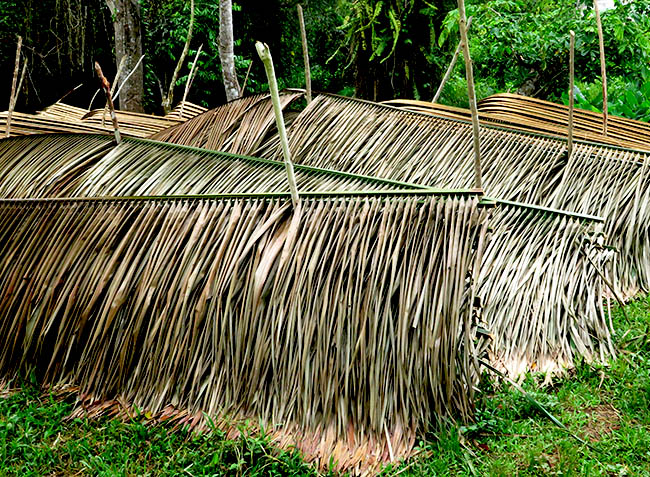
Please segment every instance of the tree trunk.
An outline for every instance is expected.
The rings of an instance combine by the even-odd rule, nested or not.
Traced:
[[[227,100],[230,101],[238,98],[240,94],[240,89],[236,73],[234,58],[234,45],[233,32],[232,9],[232,0],[219,0],[220,18],[219,45],[219,54],[222,67],[224,86]]]
[[[117,64],[126,56],[127,71],[135,66],[142,55],[142,40],[140,4],[138,0],[106,0],[113,18],[115,41],[115,51]],[[143,82],[143,67],[141,63],[136,68],[128,82],[121,87],[119,105],[120,109],[138,112],[142,112],[144,91]]]

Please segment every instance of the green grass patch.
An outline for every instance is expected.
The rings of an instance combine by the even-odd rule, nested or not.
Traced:
[[[316,471],[304,462],[298,453],[274,449],[265,438],[249,435],[244,431],[239,439],[229,441],[219,429],[210,434],[201,434],[179,430],[172,431],[163,425],[147,426],[145,417],[125,422],[115,419],[76,419],[67,423],[64,418],[71,412],[72,404],[42,397],[36,386],[27,384],[17,393],[0,400],[0,475],[39,476],[43,475],[150,476],[248,475],[253,476],[317,475]]]
[[[548,475],[577,476],[650,476],[650,300],[650,296],[625,306],[627,319],[619,309],[614,314],[615,340],[619,354],[609,367],[581,364],[569,375],[550,386],[542,387],[543,376],[529,375],[522,385],[529,394],[569,428],[570,432],[590,443],[585,446],[547,419],[537,407],[510,385],[485,382],[478,397],[476,422],[466,426],[443,425],[419,445],[419,456],[383,470],[385,476],[457,475],[500,476],[537,476]],[[298,453],[274,449],[265,438],[242,432],[240,439],[230,440],[219,430],[209,434],[174,431],[163,425],[148,426],[145,418],[125,422],[115,419],[65,420],[73,405],[44,396],[34,383],[24,383],[20,392],[0,400],[0,475],[88,475],[111,476],[134,475],[242,475],[253,476],[318,475],[317,471],[303,461]]]
[[[619,309],[614,312],[615,342],[619,354],[609,367],[580,364],[569,375],[550,386],[542,387],[543,376],[530,375],[521,385],[531,396],[564,424],[573,433],[589,443],[590,447],[581,444],[568,433],[555,425],[533,404],[512,386],[483,383],[483,393],[478,397],[476,423],[462,427],[448,426],[420,444],[420,456],[385,470],[383,475],[418,476],[422,475],[537,476],[555,475],[564,476],[650,476],[650,296],[631,303],[625,307],[627,319]]]

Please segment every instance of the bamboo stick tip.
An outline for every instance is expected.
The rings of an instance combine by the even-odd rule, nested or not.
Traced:
[[[269,57],[269,48],[267,44],[259,41],[256,41],[255,46],[258,53],[258,54],[262,60],[270,58]]]

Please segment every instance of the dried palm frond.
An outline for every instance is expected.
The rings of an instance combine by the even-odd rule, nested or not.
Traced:
[[[500,126],[524,132],[538,133],[566,139],[568,132],[568,107],[523,96],[504,94],[487,97],[478,103],[479,117],[482,125]],[[650,128],[647,123],[609,115],[614,121],[614,130],[605,137],[602,133],[602,114],[574,108],[574,137],[582,140],[622,147],[650,150]],[[471,112],[467,109],[414,100],[397,99],[382,102],[382,104],[398,107],[405,110],[453,119],[471,120]]]
[[[466,418],[472,414],[472,396],[478,373],[474,346],[476,329],[473,325],[474,279],[486,240],[488,209],[479,208],[480,195],[470,192],[439,193],[398,191],[373,194],[303,194],[300,206],[292,211],[287,193],[271,198],[240,197],[199,197],[0,200],[0,338],[5,344],[0,350],[0,372],[5,375],[33,369],[43,382],[77,384],[83,392],[105,397],[122,395],[142,409],[161,412],[168,404],[217,416],[225,423],[258,418],[273,433],[290,433],[298,447],[327,466],[331,456],[346,468],[409,454],[416,436],[442,415]]]
[[[545,116],[546,112],[513,107],[507,103],[494,106],[490,101],[482,105],[479,101],[479,117],[481,125],[487,126],[504,127],[519,131],[543,134],[559,138],[567,138],[568,132],[568,109],[563,106],[547,103],[565,109],[564,115],[560,112],[556,115],[550,114]],[[602,115],[579,109],[574,109],[574,137],[583,140],[620,147],[625,147],[649,150],[648,141],[639,140],[634,133],[627,135],[623,129],[618,130],[618,134],[602,135]],[[470,121],[471,117],[469,109],[408,99],[393,99],[381,103],[389,106],[393,106],[409,111],[426,114],[433,116]],[[599,118],[600,124],[594,124],[591,114]],[[609,116],[618,120],[629,121],[626,119],[614,116]],[[643,136],[641,129],[637,128],[637,136]],[[575,120],[576,116],[579,120],[577,128]],[[628,129],[633,129],[635,125],[628,125]],[[482,101],[491,100],[492,96]]]
[[[107,134],[109,130],[90,124],[86,124],[78,120],[71,121],[66,119],[56,118],[46,115],[42,116],[17,112],[13,112],[11,122],[11,128],[10,132],[12,137],[33,134],[56,133],[84,133]],[[8,112],[0,112],[0,131],[6,131],[7,118]]]
[[[623,294],[630,297],[641,290],[650,290],[650,240],[643,224],[650,222],[650,209],[644,205],[650,201],[649,152],[576,141],[571,160],[566,155],[566,140],[494,127],[484,126],[481,130],[481,147],[484,188],[490,196],[585,214],[597,215],[605,218],[605,232],[609,244],[619,249],[615,262],[615,278]],[[471,124],[465,121],[434,117],[366,101],[321,94],[296,118],[288,130],[291,154],[296,163],[444,188],[470,188],[473,182]],[[257,153],[263,157],[280,158],[281,152],[276,136],[266,142]]]
[[[494,330],[498,360],[495,365],[515,373],[545,360],[544,369],[555,371],[572,364],[575,353],[589,359],[606,360],[609,338],[605,313],[598,304],[603,284],[592,268],[579,268],[583,263],[571,254],[594,235],[601,219],[497,201],[497,206],[491,221],[493,250],[500,255],[489,259],[479,284],[486,309],[484,316],[487,327]],[[54,135],[26,137],[0,141],[0,196],[17,198],[38,197],[80,197],[289,192],[283,163],[138,139],[126,139],[117,147],[106,137]],[[299,191],[365,190],[424,189],[418,185],[296,165]],[[545,343],[539,343],[542,337],[529,333],[511,334],[513,328],[534,326],[543,327]],[[511,304],[519,299],[529,303],[526,315],[509,312]],[[536,289],[539,284],[553,283],[571,277],[567,286],[557,286],[543,294]],[[606,254],[594,247],[589,248],[595,262],[601,264]],[[514,269],[528,270],[532,266],[541,268],[534,274],[515,275]],[[572,327],[580,330],[580,334],[572,333]],[[572,226],[575,233],[566,234]]]
[[[34,114],[35,116],[43,118],[49,118],[64,121],[79,121],[84,115],[88,113],[88,110],[59,102],[57,102]]]
[[[522,127],[544,133],[567,135],[568,107],[563,105],[525,96],[504,93],[487,97],[479,102],[479,110],[489,114],[493,118],[511,127]],[[608,115],[607,136],[602,135],[602,125],[603,117],[601,113],[580,109],[574,109],[574,135],[581,139],[601,143],[640,149],[650,151],[650,123],[616,116]]]
[[[236,100],[202,114],[181,125],[174,127],[151,136],[151,139],[172,143],[240,154],[250,154],[259,147],[265,138],[270,132],[275,131],[275,119],[271,100],[269,94],[258,94]],[[283,110],[300,98],[304,97],[304,90],[285,90],[280,93],[280,100]]]
[[[604,363],[614,356],[610,324],[601,299],[607,291],[601,275],[611,255],[602,245],[602,220],[594,217],[582,216],[497,200],[497,206],[490,220],[491,238],[481,261],[477,294],[483,303],[483,320],[494,341],[490,349],[490,356],[492,364],[515,378],[531,370],[554,373],[573,366],[576,357]]]
[[[206,112],[208,108],[186,101],[181,101],[174,107],[170,113],[165,116],[166,118],[175,119],[186,121]]]
[[[148,114],[117,110],[115,111],[119,126],[120,132],[124,135],[130,137],[146,137],[163,130],[183,123],[185,120],[179,117],[169,116],[157,116]],[[103,109],[97,109],[86,113],[81,120],[82,123],[112,130],[112,126],[109,128],[110,118],[105,113]]]
[[[0,197],[9,198],[121,196],[199,194],[289,192],[286,173],[282,162],[167,144],[143,139],[125,138],[117,147],[109,136],[79,135],[44,135],[12,138],[0,141]],[[305,191],[427,189],[422,187],[400,182],[355,175],[305,166],[296,166],[295,170],[299,189]]]
[[[11,136],[48,133],[95,133],[99,134],[114,133],[111,121],[107,119],[103,109],[90,111],[60,103],[55,104],[36,114],[13,113],[12,118]],[[188,103],[181,118],[180,110],[164,117],[124,111],[116,111],[120,132],[126,137],[146,137],[163,130],[180,124],[205,110],[205,108]],[[0,130],[6,127],[7,112],[0,112]]]

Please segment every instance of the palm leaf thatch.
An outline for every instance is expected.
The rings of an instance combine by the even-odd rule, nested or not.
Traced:
[[[565,213],[498,200],[496,208],[490,220],[491,238],[482,259],[478,280],[477,295],[482,300],[484,321],[494,341],[490,348],[490,360],[494,366],[513,376],[519,376],[531,370],[555,373],[572,367],[577,357],[590,361],[605,362],[614,356],[608,312],[603,308],[602,299],[607,290],[601,276],[612,254],[602,247],[602,219]]]
[[[107,113],[102,109],[90,111],[58,102],[35,114],[13,113],[12,117],[11,136],[50,133],[82,133],[113,134],[113,126]],[[183,115],[180,114],[181,108],[181,103],[168,115],[163,117],[152,115],[122,111],[115,111],[122,135],[129,137],[146,137],[179,124],[205,111],[205,108],[186,102],[183,106]],[[0,130],[6,130],[7,112],[0,112]]]
[[[480,196],[472,192],[387,191],[377,194],[303,194],[300,206],[292,211],[288,193],[263,198],[232,196],[66,199],[2,199],[0,205],[0,336],[5,344],[0,351],[0,371],[5,375],[34,369],[43,382],[77,384],[83,392],[99,396],[119,396],[156,414],[168,404],[217,417],[226,424],[249,418],[262,423],[275,437],[293,435],[297,446],[326,466],[331,456],[345,469],[409,454],[416,435],[441,416],[452,415],[467,419],[472,413],[472,396],[478,373],[475,350],[476,328],[473,323],[474,279],[486,241],[488,209],[479,207]]]
[[[79,120],[71,120],[53,117],[48,115],[42,116],[17,112],[13,112],[11,122],[10,134],[12,137],[33,134],[58,133],[85,133],[108,134],[108,130],[92,124],[86,124]],[[0,112],[0,131],[6,132],[8,112]]]
[[[183,121],[186,121],[206,112],[208,108],[186,101],[181,101],[164,117],[171,119],[175,119]]]
[[[258,148],[269,133],[276,131],[274,112],[269,94],[258,94],[236,100],[202,114],[192,119],[187,127],[177,126],[151,136],[154,140],[208,149],[232,152],[238,154],[250,154]],[[283,110],[305,95],[303,90],[283,90],[280,95],[280,102]]]
[[[504,93],[488,97],[480,101],[478,106],[480,111],[489,114],[493,118],[510,127],[522,127],[542,133],[566,135],[568,120],[568,106],[525,96]],[[650,124],[644,122],[611,115],[608,116],[607,136],[602,136],[602,113],[595,112],[582,109],[574,109],[574,135],[581,139],[589,141],[650,151]]]
[[[64,121],[80,121],[84,115],[88,113],[88,110],[59,102],[57,102],[34,114],[37,116],[43,118],[49,118]]]
[[[117,110],[115,111],[121,134],[128,137],[146,137],[168,128],[178,125],[186,120],[177,116],[157,116],[148,114]],[[97,127],[112,132],[112,126],[110,116],[104,109],[98,109],[87,112],[80,120],[81,123]]]
[[[0,198],[39,198],[201,194],[289,192],[283,162],[167,144],[143,139],[125,138],[117,147],[109,136],[89,135],[56,135],[11,138],[0,141]],[[427,189],[410,184],[297,165],[295,169],[298,185],[301,191]]]
[[[572,363],[575,354],[591,359],[604,359],[610,349],[606,315],[599,305],[602,287],[602,280],[574,254],[582,250],[592,255],[593,262],[602,265],[605,254],[591,238],[596,234],[600,219],[499,201],[490,222],[494,255],[484,265],[479,287],[485,309],[484,319],[495,338],[494,364],[514,374],[537,363],[538,369],[557,370]],[[289,192],[283,163],[138,139],[125,139],[117,148],[106,136],[69,136],[56,135],[19,138],[0,141],[0,196],[17,198],[42,197],[82,197],[285,192]],[[416,190],[425,188],[412,184],[296,165],[296,173],[299,191]],[[520,314],[508,311],[514,302],[528,304],[519,308]],[[537,288],[551,283],[553,287],[541,294]],[[530,271],[517,275],[513,270]],[[544,335],[534,333],[541,327]],[[569,286],[562,281],[570,277]]]
[[[643,290],[650,290],[650,243],[645,224],[650,221],[650,210],[646,205],[650,200],[649,152],[576,141],[572,158],[566,157],[566,140],[494,127],[484,126],[481,131],[482,166],[484,187],[490,196],[573,212],[600,216],[606,218],[604,231],[610,244],[619,250],[612,279],[618,283],[620,293],[629,297]],[[288,131],[291,153],[296,163],[327,168],[444,188],[470,187],[473,182],[471,124],[465,121],[434,117],[375,103],[323,94],[319,96],[293,121]],[[277,137],[271,137],[256,154],[271,158],[282,157]]]
[[[568,132],[568,107],[561,105],[528,97],[505,93],[488,97],[478,103],[480,122],[484,125],[501,126],[520,131],[538,133],[566,139]],[[613,127],[610,132],[608,120],[608,136],[602,135],[602,114],[580,109],[574,109],[574,137],[581,140],[616,146],[640,149],[650,151],[650,124],[615,116],[610,116]],[[471,112],[467,109],[414,100],[397,99],[383,102],[384,104],[415,112],[453,119],[471,120]]]

